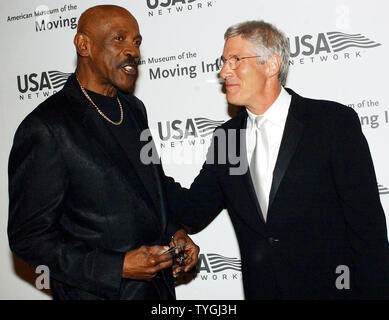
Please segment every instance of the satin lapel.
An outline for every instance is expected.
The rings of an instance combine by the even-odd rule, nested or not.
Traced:
[[[153,202],[153,204],[158,213],[161,214],[159,198],[157,190],[157,183],[155,173],[155,169],[153,164],[146,165],[141,162],[140,157],[141,150],[147,142],[140,142],[140,135],[141,132],[139,124],[133,116],[133,113],[138,111],[133,109],[127,110],[132,107],[122,102],[124,108],[128,108],[125,113],[127,117],[126,121],[128,121],[133,128],[133,130],[129,130],[128,136],[123,136],[119,134],[109,125],[110,130],[126,156],[130,161],[133,167],[140,179],[140,181],[144,186]]]
[[[251,178],[249,169],[247,156],[246,137],[246,130],[241,129],[246,129],[247,121],[247,114],[248,113],[244,112],[245,115],[239,124],[237,134],[237,139],[236,144],[237,148],[237,152],[240,152],[240,156],[243,162],[244,160],[247,167],[247,171],[242,175],[237,175],[233,176],[228,173],[229,177],[231,180],[230,184],[234,186],[237,200],[242,204],[238,205],[240,209],[242,205],[250,203],[250,209],[246,212],[241,212],[241,216],[245,221],[249,227],[253,228],[256,232],[260,232],[262,230],[257,228],[257,226],[264,226],[265,223]]]
[[[133,162],[137,162],[137,166],[142,178],[147,178],[143,182],[146,188],[151,195],[161,219],[162,231],[165,232],[167,225],[167,214],[166,212],[162,187],[161,176],[158,170],[163,170],[159,163],[161,162],[153,139],[152,140],[151,131],[149,131],[150,135],[149,139],[146,141],[140,141],[141,133],[145,130],[149,130],[145,110],[143,104],[137,100],[131,95],[127,94],[125,95],[121,94],[119,99],[125,100],[130,107],[128,111],[129,117],[131,117],[136,127],[138,133],[136,141],[139,149],[136,159],[132,157]],[[152,163],[146,165],[141,162],[140,157],[140,151],[146,144],[152,148],[153,152],[152,158]],[[131,157],[131,154],[127,155]],[[160,166],[160,168],[156,167]]]
[[[162,230],[164,234],[166,232],[167,224],[167,213],[165,209],[166,208],[164,200],[162,183],[160,178],[161,176],[156,165],[152,165],[154,173],[155,171],[156,185],[156,189],[157,187],[159,198],[158,196],[161,212],[160,210],[161,216],[161,220]],[[163,170],[162,166],[160,166],[159,170]]]
[[[149,195],[145,200],[151,198],[154,206],[159,215],[159,207],[156,189],[152,187],[155,186],[154,171],[140,163],[139,155],[140,153],[139,126],[132,130],[130,136],[125,137],[121,137],[114,133],[114,130],[106,130],[108,126],[104,123],[102,118],[98,116],[94,108],[83,96],[73,74],[69,79],[67,84],[66,91],[69,98],[72,102],[71,108],[75,110],[74,114],[79,115],[83,125],[92,133],[91,139],[94,140],[106,157],[111,160],[112,164],[120,168],[122,173],[126,177],[128,181],[132,181],[133,177],[128,167],[122,165],[126,163],[121,159],[114,157],[118,150],[125,158],[129,160],[138,175],[140,183],[142,183]],[[132,114],[130,109],[126,114]],[[130,123],[134,122],[131,117]]]
[[[286,120],[285,127],[274,171],[273,172],[273,177],[272,184],[269,197],[269,208],[268,212],[271,213],[270,209],[282,180],[289,165],[290,161],[296,150],[299,141],[302,135],[304,126],[296,117],[296,109],[297,105],[295,96],[292,96],[292,100],[289,112]]]
[[[101,118],[96,112],[94,108],[83,95],[74,74],[69,77],[69,79],[64,88],[66,94],[71,102],[69,108],[73,111],[73,115],[80,120],[83,126],[91,132],[90,140],[94,141],[104,155],[111,161],[112,165],[117,164],[116,158],[112,155],[116,153],[111,152],[113,147],[120,148],[116,143],[112,143],[112,138]]]

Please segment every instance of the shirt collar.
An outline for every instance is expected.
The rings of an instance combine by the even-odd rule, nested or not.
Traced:
[[[263,115],[263,118],[265,118],[270,122],[278,126],[283,126],[286,120],[291,100],[291,95],[282,87],[279,95],[272,105],[269,107]],[[257,116],[251,112],[246,108],[249,118],[253,124]]]

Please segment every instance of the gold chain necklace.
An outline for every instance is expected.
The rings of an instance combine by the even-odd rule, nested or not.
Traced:
[[[121,124],[123,120],[123,109],[120,101],[117,95],[117,100],[120,107],[120,120],[117,122],[115,122],[108,118],[98,107],[93,101],[87,93],[83,86],[81,84],[77,77],[76,78],[80,86],[81,90],[87,99],[96,109],[101,116],[106,120],[112,124],[117,126]]]

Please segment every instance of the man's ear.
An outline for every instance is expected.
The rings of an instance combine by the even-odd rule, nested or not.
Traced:
[[[276,54],[273,55],[273,56],[268,59],[266,63],[267,65],[267,66],[266,70],[269,78],[276,76],[279,74],[281,65],[281,58]]]
[[[82,33],[77,33],[75,36],[74,40],[74,44],[76,48],[78,54],[85,57],[90,55],[90,39],[86,34]]]

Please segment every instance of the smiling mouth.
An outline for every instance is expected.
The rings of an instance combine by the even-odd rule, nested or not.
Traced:
[[[121,66],[121,68],[124,72],[125,73],[128,75],[135,75],[137,74],[137,70],[135,65],[131,64],[125,64]]]
[[[226,88],[227,90],[232,89],[239,86],[240,85],[234,84],[226,84]]]

